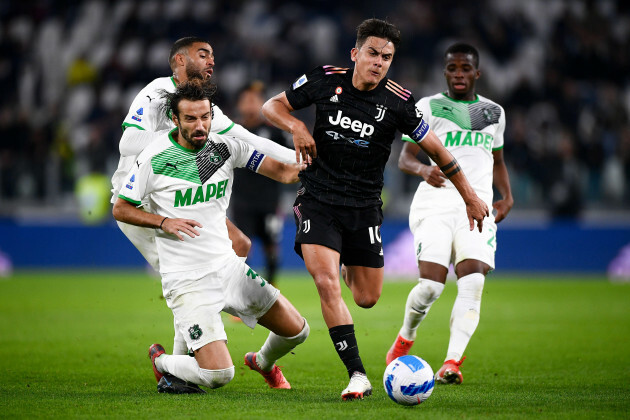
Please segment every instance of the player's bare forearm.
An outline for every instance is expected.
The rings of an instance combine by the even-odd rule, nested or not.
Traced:
[[[510,211],[514,204],[513,196],[512,196],[508,172],[503,157],[503,149],[499,150],[493,151],[494,162],[493,171],[493,182],[497,190],[501,195],[501,199],[493,203],[493,206],[497,211],[495,222],[498,223],[504,219]]]
[[[158,228],[164,217],[156,214],[146,212],[138,208],[130,202],[121,198],[118,198],[113,207],[112,213],[115,219],[121,222],[141,227]]]
[[[284,92],[283,92],[268,100],[263,106],[262,111],[263,115],[275,126],[293,135],[293,139],[296,157],[296,162],[299,163],[301,155],[303,162],[310,163],[312,158],[317,158],[315,142],[308,129],[304,123],[290,114],[294,110],[288,101]]]
[[[179,240],[184,240],[180,232],[185,233],[192,238],[199,236],[199,232],[194,228],[203,226],[195,220],[189,219],[170,218],[156,214],[146,212],[138,208],[133,204],[119,197],[114,205],[112,213],[115,219],[121,222],[142,227],[162,229],[165,232],[176,236]]]
[[[474,230],[474,223],[476,220],[479,231],[481,232],[483,227],[483,219],[490,214],[487,206],[477,195],[469,183],[457,161],[445,147],[441,143],[438,137],[431,130],[420,144],[420,146],[439,167],[444,174],[454,185],[464,200],[471,230]]]
[[[437,188],[444,187],[446,178],[438,167],[423,164],[417,157],[417,156],[421,149],[417,143],[405,142],[399,158],[398,165],[399,169],[403,172],[410,175],[420,176],[430,185]]]
[[[266,157],[261,164],[258,170],[259,174],[266,176],[276,181],[286,184],[291,184],[299,181],[298,173],[307,167],[303,164],[289,164],[277,161],[271,157]]]

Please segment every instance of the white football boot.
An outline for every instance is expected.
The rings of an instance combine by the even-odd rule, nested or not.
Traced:
[[[342,400],[347,400],[362,399],[366,396],[370,396],[372,393],[372,387],[370,382],[365,374],[358,372],[354,372],[346,389],[342,391],[341,396]]]

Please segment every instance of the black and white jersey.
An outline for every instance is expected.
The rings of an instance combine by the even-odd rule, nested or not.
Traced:
[[[297,79],[285,93],[290,104],[295,110],[316,104],[316,119],[313,134],[316,144],[318,156],[308,168],[300,173],[300,178],[305,189],[318,200],[328,204],[352,207],[365,207],[380,204],[384,170],[391,151],[391,146],[397,129],[419,143],[429,131],[428,123],[423,120],[421,112],[417,109],[411,92],[385,77],[376,88],[369,91],[360,91],[352,85],[353,69],[330,66],[319,67]]]

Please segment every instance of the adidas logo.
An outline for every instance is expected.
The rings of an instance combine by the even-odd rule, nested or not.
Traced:
[[[330,98],[330,102],[337,103],[339,102],[337,95],[336,94],[334,95]]]

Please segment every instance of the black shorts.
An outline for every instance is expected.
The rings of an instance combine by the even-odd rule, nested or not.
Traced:
[[[340,253],[341,263],[350,266],[358,266],[379,268],[384,266],[384,260],[380,232],[383,216],[380,205],[366,208],[356,208],[323,204],[306,193],[297,196],[294,205],[294,217],[296,225],[295,251],[302,258],[301,244],[316,244],[328,247]]]

